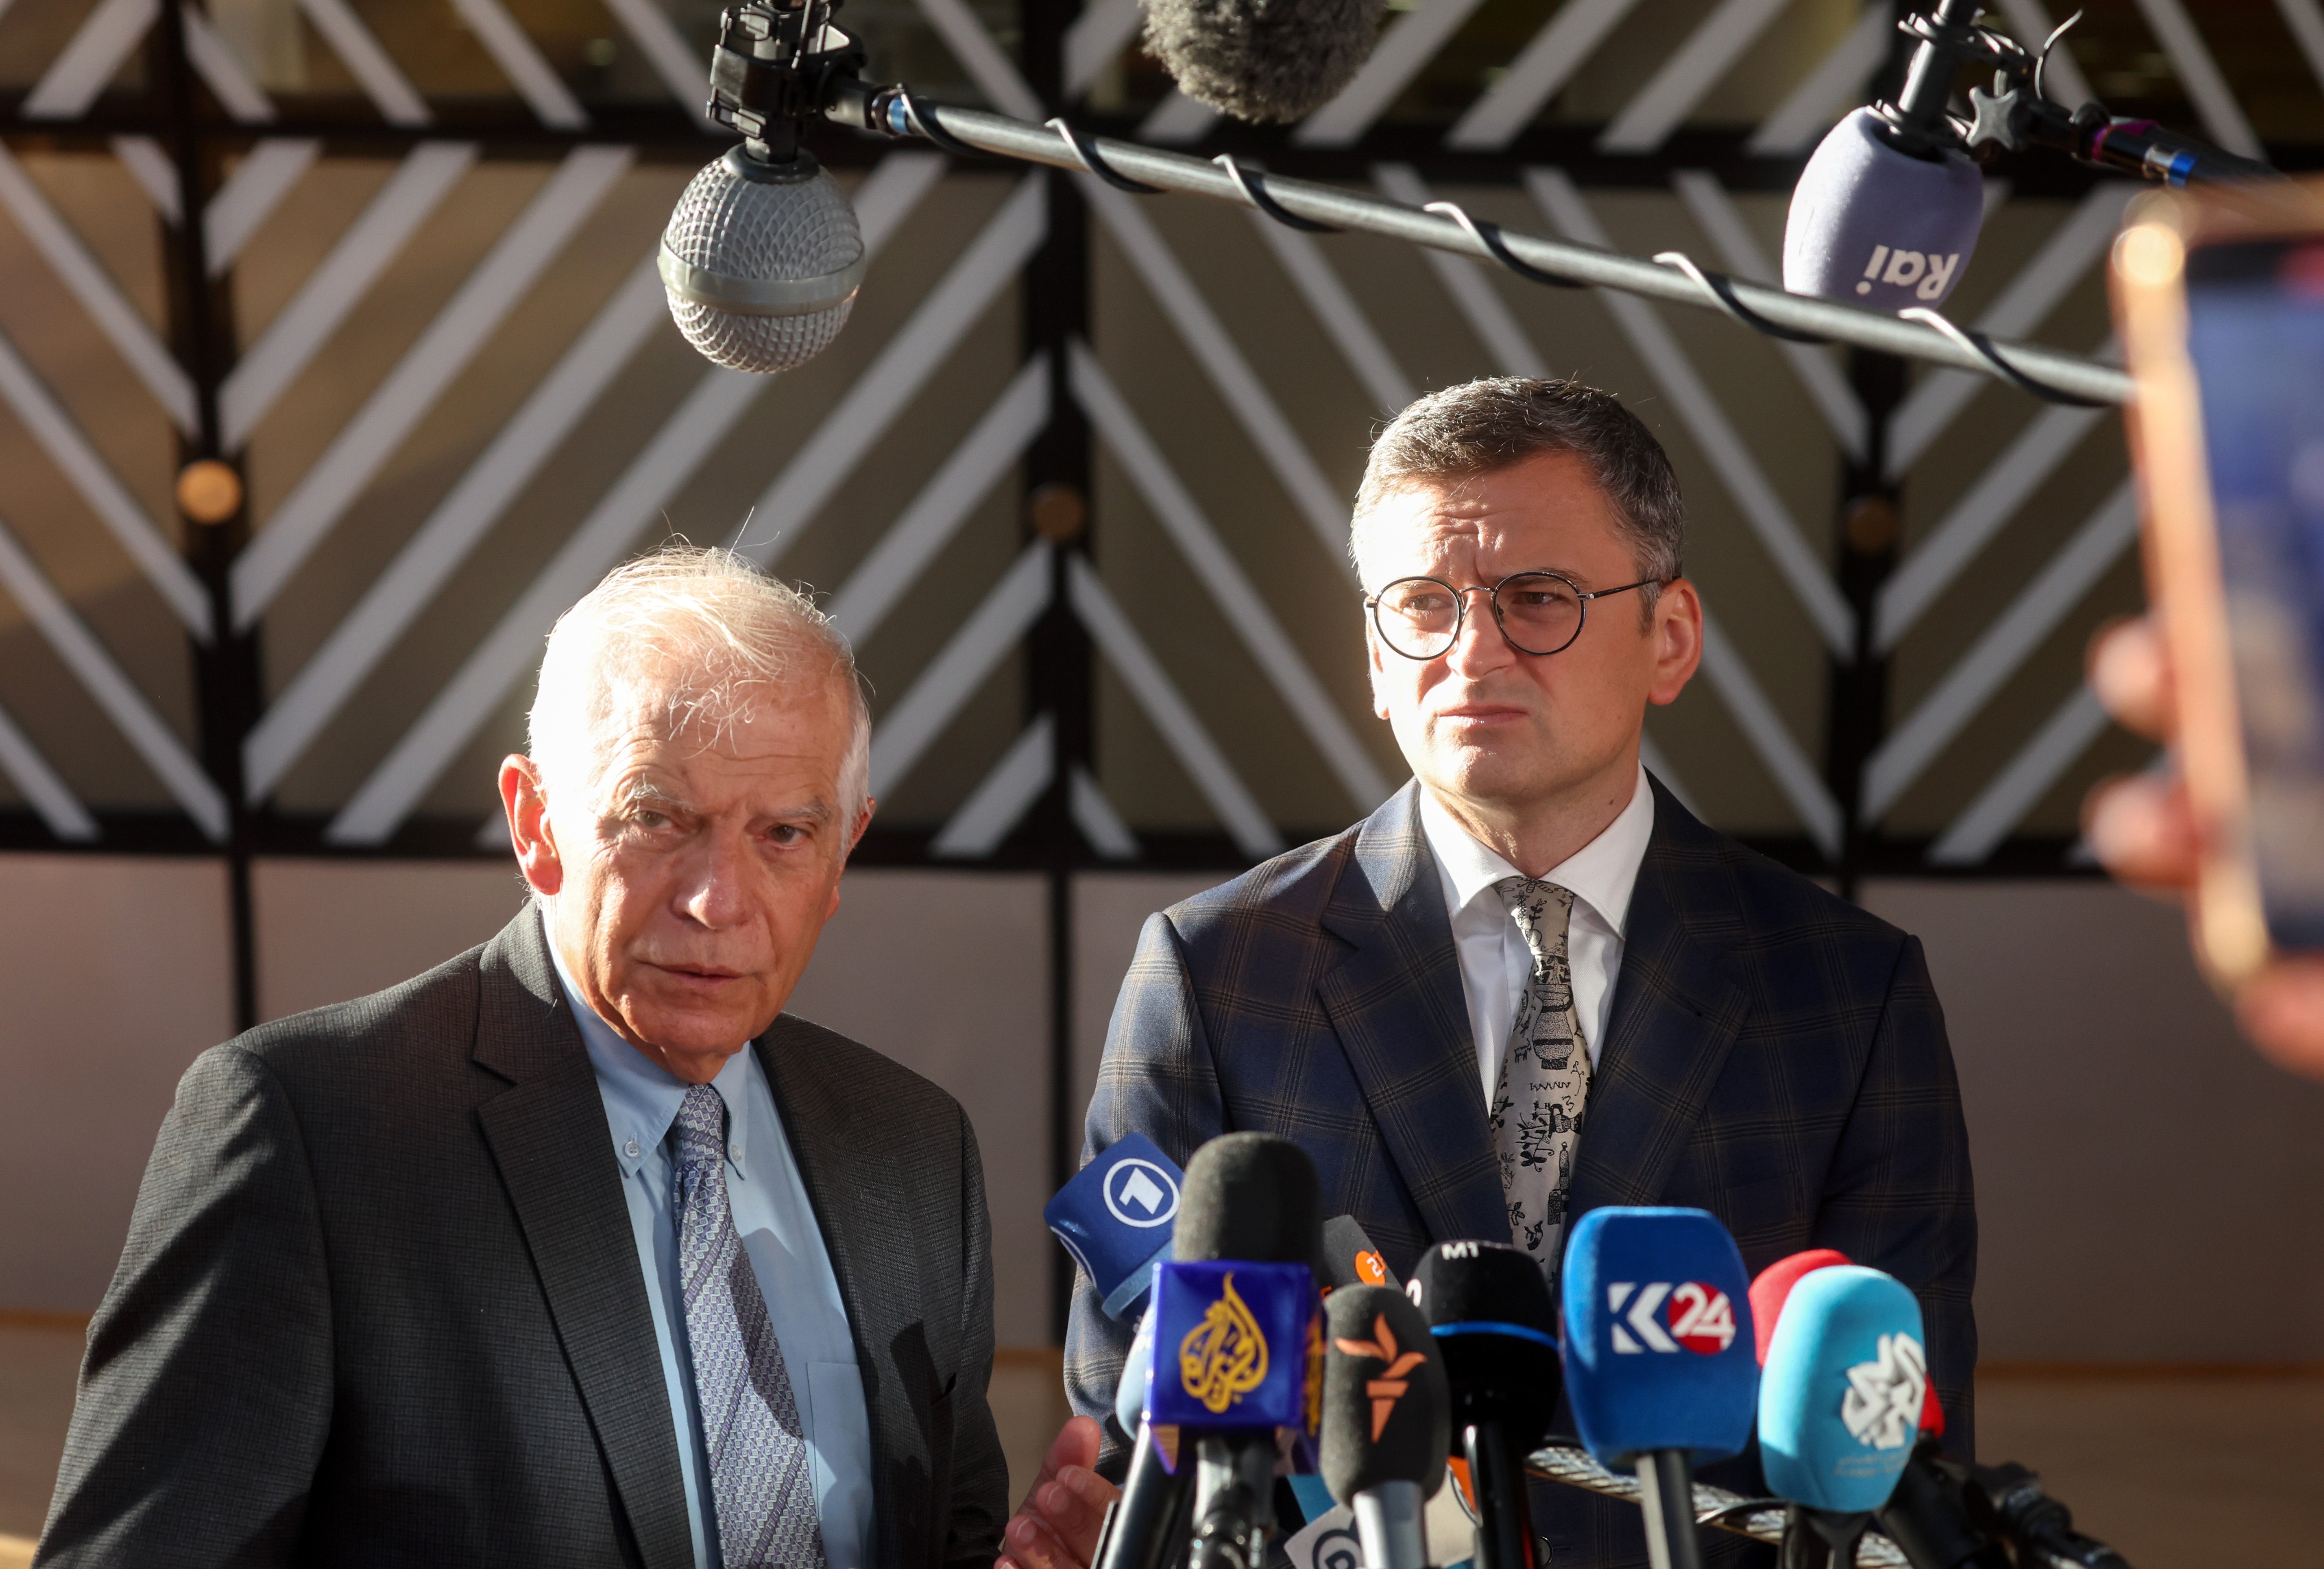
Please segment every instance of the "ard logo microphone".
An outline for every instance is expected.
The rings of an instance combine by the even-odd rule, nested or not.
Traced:
[[[1107,1316],[1122,1321],[1143,1308],[1150,1288],[1152,1267],[1169,1255],[1175,1223],[1180,1211],[1184,1174],[1149,1139],[1131,1132],[1090,1161],[1044,1208],[1044,1221],[1097,1289]]]
[[[1770,1343],[1758,1401],[1758,1429],[1764,1472],[1771,1491],[1792,1503],[1784,1563],[1815,1563],[1820,1546],[1848,1564],[1874,1512],[1886,1505],[1913,1452],[1928,1382],[1922,1312],[1909,1289],[1881,1271],[1853,1266],[1834,1266],[1808,1272],[1792,1288]]]
[[[1640,1481],[1649,1550],[1655,1569],[1698,1569],[1702,1560],[1692,1507],[1692,1465],[1739,1453],[1749,1440],[1758,1375],[1747,1274],[1734,1241],[1716,1218],[1697,1208],[1638,1207],[1594,1209],[1573,1227],[1563,1273],[1565,1389],[1582,1437],[1591,1454],[1610,1468],[1633,1470]]]

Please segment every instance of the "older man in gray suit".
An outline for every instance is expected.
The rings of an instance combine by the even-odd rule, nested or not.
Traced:
[[[1008,1476],[985,1396],[993,1347],[988,1223],[975,1136],[950,1096],[864,1047],[781,1011],[838,902],[844,862],[867,823],[868,719],[847,647],[806,598],[724,552],[671,549],[621,568],[558,623],[544,660],[528,756],[504,761],[500,788],[531,905],[492,941],[387,992],[268,1025],[203,1055],[186,1076],[152,1156],[119,1270],[94,1322],[66,1456],[37,1561],[45,1565],[644,1565],[658,1569],[985,1569],[1000,1546]],[[1085,1550],[1107,1488],[1088,1472],[1097,1429],[1083,1419],[1063,1433],[1013,1534]]]

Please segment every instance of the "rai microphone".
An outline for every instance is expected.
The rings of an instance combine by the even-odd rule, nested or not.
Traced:
[[[1633,1470],[1640,1483],[1649,1558],[1654,1569],[1702,1569],[1701,1544],[1692,1506],[1692,1465],[1737,1454],[1750,1440],[1757,1373],[1746,1269],[1733,1240],[1716,1218],[1700,1208],[1607,1207],[1586,1214],[1572,1231],[1563,1270],[1564,1389],[1586,1447],[1609,1468]]]
[[[1809,1569],[1827,1562],[1853,1563],[1857,1543],[1894,1493],[1913,1450],[1928,1382],[1922,1315],[1914,1295],[1892,1276],[1858,1266],[1833,1266],[1807,1272],[1791,1289],[1770,1342],[1758,1398],[1758,1435],[1763,1471],[1771,1491],[1791,1503],[1781,1558],[1785,1569]]]
[[[1538,1549],[1530,1514],[1525,1460],[1549,1432],[1562,1387],[1555,1306],[1540,1268],[1529,1255],[1503,1242],[1454,1241],[1434,1246],[1416,1264],[1407,1290],[1429,1324],[1445,1366],[1452,1404],[1452,1441],[1467,1465],[1478,1521],[1478,1569],[1537,1569]]]
[[[1311,1160],[1290,1141],[1250,1132],[1215,1139],[1196,1150],[1186,1168],[1170,1261],[1155,1266],[1145,1405],[1123,1497],[1109,1509],[1093,1562],[1098,1569],[1157,1569],[1167,1555],[1191,1476],[1194,1509],[1193,1569],[1258,1569],[1274,1528],[1272,1495],[1277,1429],[1312,1432],[1318,1389],[1310,1379],[1310,1354],[1321,1355],[1313,1268],[1321,1248],[1317,1178]]]
[[[1354,1513],[1365,1569],[1428,1569],[1424,1518],[1425,1503],[1443,1483],[1450,1437],[1450,1402],[1445,1369],[1428,1323],[1403,1294],[1383,1285],[1360,1285],[1337,1288],[1325,1302],[1323,1378],[1319,1445],[1322,1475],[1334,1500]]]

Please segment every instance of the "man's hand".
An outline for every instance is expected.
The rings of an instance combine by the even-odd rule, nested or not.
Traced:
[[[1091,1417],[1077,1415],[1065,1425],[1048,1452],[1039,1473],[1004,1533],[1003,1552],[994,1569],[1085,1569],[1093,1557],[1107,1505],[1120,1496],[1120,1490],[1093,1471],[1101,1444],[1101,1426]]]
[[[2120,880],[2134,886],[2176,893],[2191,887],[2198,872],[2199,831],[2182,783],[2175,774],[2162,777],[2135,775],[2107,781],[2093,792],[2085,811],[2085,836],[2098,858]],[[2240,1026],[2263,1053],[2290,1070],[2324,1079],[2324,958],[2301,957],[2279,960],[2240,990],[2235,1004]],[[2092,645],[2089,676],[2097,694],[2126,728],[2175,746],[2177,731],[2173,686],[2164,641],[2151,618],[2125,621],[2103,632]]]

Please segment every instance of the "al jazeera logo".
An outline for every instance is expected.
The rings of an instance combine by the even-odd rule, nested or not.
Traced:
[[[1213,1415],[1222,1415],[1265,1383],[1269,1369],[1269,1352],[1266,1334],[1236,1288],[1233,1273],[1225,1275],[1221,1294],[1180,1342],[1178,1355],[1181,1380],[1185,1392]]]

